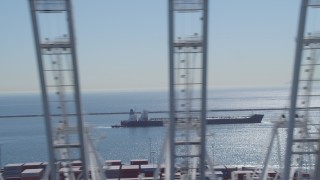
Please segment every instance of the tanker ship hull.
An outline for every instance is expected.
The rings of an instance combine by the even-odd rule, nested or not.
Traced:
[[[264,115],[260,114],[254,114],[250,116],[249,116],[225,117],[211,117],[207,118],[207,124],[210,125],[229,124],[240,124],[257,123],[261,123],[262,120]],[[153,119],[148,120],[144,121],[128,121],[130,120],[121,121],[121,125],[115,125],[111,127],[159,127],[164,126],[165,122],[168,122],[169,120],[170,119],[161,118],[161,120]]]

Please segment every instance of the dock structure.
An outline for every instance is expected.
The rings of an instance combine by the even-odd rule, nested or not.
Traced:
[[[205,179],[206,135],[206,110],[207,88],[207,54],[208,4],[208,0],[168,0],[169,44],[169,75],[170,113],[169,132],[165,142],[165,159],[167,169],[165,173],[165,179],[174,179],[177,166],[183,179]]]
[[[85,131],[83,127],[83,121],[81,108],[80,89],[77,64],[77,59],[76,44],[73,23],[71,0],[29,0],[33,29],[40,81],[45,122],[47,137],[49,156],[49,164],[51,171],[51,179],[59,179],[59,169],[64,167],[63,175],[66,179],[73,180],[77,178],[71,166],[71,162],[80,161],[83,169],[82,171],[83,175],[82,179],[86,180],[89,178],[88,174],[86,146],[85,145],[86,137],[84,137]],[[57,113],[62,116],[52,116]],[[52,92],[56,95],[48,95]],[[75,114],[71,117],[69,114]]]

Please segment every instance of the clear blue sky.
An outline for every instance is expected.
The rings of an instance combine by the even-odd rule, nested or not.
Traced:
[[[123,89],[148,89],[165,88],[168,84],[167,23],[167,0],[73,0],[81,84],[82,90]],[[296,0],[236,0],[232,1],[218,0],[210,0],[209,32],[209,85],[213,87],[222,86],[259,86],[282,85],[289,83],[291,79],[292,68],[298,17],[298,13],[300,1]],[[39,83],[29,8],[27,0],[0,0],[0,63],[0,91],[38,91]]]

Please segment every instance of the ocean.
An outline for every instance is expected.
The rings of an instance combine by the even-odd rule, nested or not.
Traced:
[[[265,114],[261,124],[243,124],[207,126],[207,152],[215,164],[236,165],[262,165],[265,158],[271,135],[273,125],[272,121],[277,121],[284,111],[274,109],[287,107],[288,102],[289,87],[263,87],[258,88],[221,88],[208,90],[208,110],[239,109],[248,109],[245,111],[233,111],[209,112],[207,116],[231,116],[257,114]],[[165,137],[166,127],[134,128],[110,128],[111,125],[119,124],[121,120],[127,120],[129,115],[122,115],[85,115],[85,122],[90,124],[92,134],[97,150],[103,159],[119,159],[123,162],[128,162],[132,159],[148,159],[153,162],[157,162],[160,156]],[[1,166],[11,163],[15,163],[47,161],[47,150],[46,137],[43,119],[42,117],[22,118],[0,118],[0,137],[1,153],[0,158]],[[82,93],[83,113],[106,112],[129,112],[130,109],[140,112],[144,109],[151,111],[164,111],[168,110],[168,91],[108,91],[102,92],[86,92]],[[0,96],[0,116],[11,115],[42,114],[41,96],[37,93],[2,93]],[[284,158],[284,153],[286,134],[285,129],[280,129],[280,157]],[[275,144],[271,159],[270,164],[277,166],[279,163],[279,156],[277,144]],[[149,114],[149,117],[168,117],[168,114]]]

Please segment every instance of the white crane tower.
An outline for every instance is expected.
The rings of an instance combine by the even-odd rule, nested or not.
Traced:
[[[198,168],[199,174],[201,180],[205,179],[205,174],[206,140],[205,136],[206,132],[206,118],[207,76],[207,41],[208,7],[208,0],[168,0],[169,16],[169,67],[170,89],[170,113],[169,134],[166,140],[167,145],[166,162],[166,179],[173,180],[177,166],[180,170],[182,179],[195,179]]]
[[[47,137],[49,156],[49,165],[51,169],[51,179],[55,180],[59,178],[58,170],[62,168],[63,178],[71,180],[78,179],[70,164],[75,161],[81,161],[82,165],[82,179],[88,180],[87,157],[85,142],[89,139],[85,135],[85,130],[83,127],[83,120],[81,108],[80,89],[77,65],[77,57],[71,4],[71,0],[29,0],[34,36],[38,66],[42,95],[42,99]]]
[[[291,93],[287,145],[283,178],[287,179],[291,178],[295,175],[298,179],[305,178],[304,176],[310,176],[311,179],[320,179],[320,157],[319,152],[320,144],[320,126],[319,115],[320,108],[310,108],[313,106],[318,106],[320,98],[319,89],[320,76],[319,72],[320,48],[320,29],[316,17],[320,15],[320,0],[302,0],[300,14],[295,59],[294,72]]]
[[[317,17],[320,17],[320,0],[301,0],[301,5],[298,31],[296,41],[296,47],[293,78],[290,99],[289,121],[285,121],[287,116],[283,116],[285,120],[277,123],[275,125],[272,138],[262,174],[259,179],[263,180],[266,179],[266,172],[270,155],[270,151],[272,150],[273,139],[277,133],[277,128],[288,127],[288,133],[285,159],[283,172],[280,176],[283,180],[296,179],[320,179],[320,134],[319,105],[320,99],[319,88],[320,76],[319,72],[320,50],[320,28]]]

